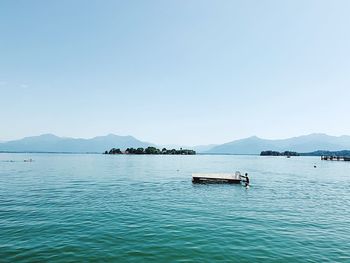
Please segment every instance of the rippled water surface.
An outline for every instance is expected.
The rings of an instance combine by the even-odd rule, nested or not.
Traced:
[[[114,262],[212,262],[216,261],[239,262],[350,262],[350,162],[326,162],[313,157],[296,157],[290,159],[279,157],[237,156],[125,156],[54,154],[0,154],[0,262],[65,262],[69,261]],[[250,173],[252,187],[248,190],[238,185],[192,185],[191,172],[233,172],[237,170]],[[33,162],[22,162],[31,157]]]

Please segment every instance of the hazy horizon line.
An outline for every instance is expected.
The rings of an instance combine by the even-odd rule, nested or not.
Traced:
[[[0,143],[4,143],[14,141],[21,140],[26,138],[37,137],[48,135],[54,136],[59,138],[72,139],[78,139],[89,140],[100,137],[104,137],[114,135],[112,136],[128,137],[132,137],[143,142],[154,144],[160,146],[170,145],[175,146],[192,146],[190,147],[198,146],[219,145],[229,143],[235,141],[241,140],[254,137],[261,139],[268,140],[282,140],[300,137],[304,136],[317,135],[324,135],[333,137],[337,137],[350,136],[350,135],[345,134],[337,135],[329,134],[322,132],[313,132],[311,133],[291,136],[289,137],[275,138],[271,138],[261,137],[257,135],[252,135],[239,138],[234,138],[229,141],[222,142],[220,143],[213,143],[211,142],[191,145],[187,144],[168,143],[158,143],[137,137],[129,134],[127,135],[112,133],[108,133],[104,135],[98,135],[91,137],[83,137],[65,136],[61,136],[54,133],[42,133],[38,135],[31,135],[13,139],[4,139],[0,138]]]

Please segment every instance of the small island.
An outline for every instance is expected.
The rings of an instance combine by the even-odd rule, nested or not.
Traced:
[[[120,154],[136,154],[155,155],[195,155],[197,151],[186,149],[184,149],[180,148],[179,150],[173,149],[169,149],[163,148],[162,150],[158,149],[155,147],[148,147],[144,149],[145,148],[139,147],[141,148],[128,148],[124,151],[120,151],[122,150],[118,148],[113,148],[109,151],[105,151],[104,154],[113,154],[111,155]]]
[[[272,151],[270,150],[268,151],[262,151],[260,154],[260,156],[300,156],[300,154],[296,152],[288,151],[280,152],[276,151]]]

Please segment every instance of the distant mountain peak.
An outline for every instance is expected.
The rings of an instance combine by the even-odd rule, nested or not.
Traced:
[[[48,138],[59,138],[59,137],[55,135],[50,133],[45,133],[47,134],[42,134],[38,136],[32,136],[34,137],[38,137],[45,138],[43,137]]]
[[[108,134],[104,136],[97,136],[100,137],[120,137],[118,135],[111,133]]]
[[[108,134],[104,136],[97,136],[100,137],[108,137],[115,138],[119,138],[123,137],[124,138],[128,138],[135,139],[135,137],[128,135],[118,135],[111,133]]]
[[[312,133],[308,135],[305,135],[305,137],[337,137],[335,136],[331,136],[324,133]]]
[[[245,139],[257,140],[260,140],[262,138],[257,137],[259,136],[254,135],[252,136],[251,136]]]

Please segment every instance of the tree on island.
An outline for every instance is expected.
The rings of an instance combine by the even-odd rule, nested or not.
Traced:
[[[136,149],[136,154],[144,154],[144,148],[140,147]]]
[[[173,149],[169,150],[168,151],[165,147],[161,150],[150,146],[145,149],[141,147],[136,149],[134,148],[128,148],[125,150],[125,154],[141,154],[160,155],[160,154],[167,155],[194,155],[197,153],[196,152],[192,150],[184,149],[180,148],[180,150]],[[124,154],[118,149],[113,148],[109,151],[105,151],[105,154]]]
[[[145,154],[160,154],[161,152],[160,150],[154,147],[147,147],[145,150]]]
[[[121,150],[118,148],[119,149],[113,148],[108,152],[109,151],[105,151],[105,154],[122,154]]]
[[[288,151],[280,152],[276,151],[272,151],[270,150],[268,151],[263,151],[259,154],[262,156],[299,156],[300,154],[296,152]]]

